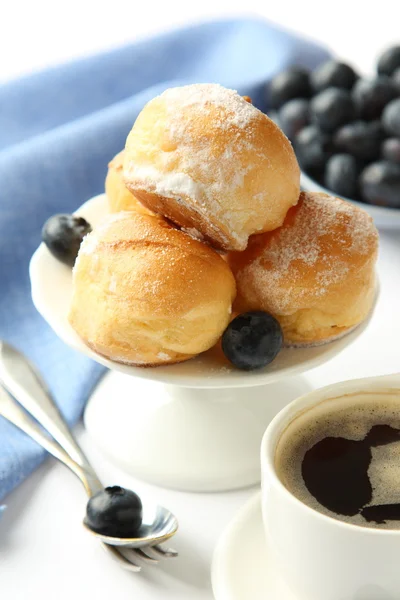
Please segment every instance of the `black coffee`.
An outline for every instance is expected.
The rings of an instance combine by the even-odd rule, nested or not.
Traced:
[[[325,401],[296,418],[283,433],[278,443],[275,460],[278,474],[285,486],[300,500],[319,511],[339,519],[359,525],[392,528],[400,528],[400,399],[390,394],[363,394]]]

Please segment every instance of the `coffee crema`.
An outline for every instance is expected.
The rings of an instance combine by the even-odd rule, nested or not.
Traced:
[[[366,392],[351,394],[323,401],[299,414],[283,431],[277,445],[275,455],[275,467],[280,480],[291,493],[305,504],[325,515],[356,525],[400,530],[400,397],[394,390],[385,392]]]

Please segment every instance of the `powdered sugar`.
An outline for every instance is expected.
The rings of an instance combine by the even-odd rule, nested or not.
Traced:
[[[116,275],[112,275],[110,280],[109,287],[109,291],[112,293],[116,292],[117,286],[117,278],[114,276]]]
[[[126,181],[133,182],[133,191],[142,189],[187,206],[201,217],[200,221],[236,240],[238,246],[245,247],[248,235],[265,226],[265,205],[271,201],[259,175],[260,169],[276,168],[270,162],[265,140],[256,133],[261,120],[266,118],[260,111],[234,91],[215,84],[196,84],[167,90],[152,102],[160,103],[160,120],[155,120],[155,127],[160,128],[159,139],[164,142],[151,141],[156,152],[149,161],[142,152],[135,153],[135,135],[141,140],[148,125],[135,124],[128,142],[130,160],[126,161],[124,175]],[[250,179],[254,184],[249,191],[248,187]],[[254,200],[249,202],[249,192]]]
[[[98,242],[97,237],[95,232],[91,232],[91,233],[85,236],[80,246],[78,257],[78,259],[80,254],[86,254],[86,255],[95,253],[97,249],[98,245]]]
[[[263,254],[263,258],[278,266],[281,271],[286,271],[294,260],[299,260],[308,265],[313,265],[320,259],[328,261],[330,256],[321,256],[321,238],[331,235],[333,227],[339,226],[344,228],[343,240],[336,238],[336,242],[343,246],[348,252],[353,253],[357,252],[363,254],[368,252],[370,246],[368,242],[371,235],[371,218],[363,211],[359,211],[347,204],[333,197],[309,194],[302,196],[304,202],[296,215],[295,227],[284,227],[280,230],[279,237],[273,239],[267,251]]]
[[[168,109],[171,107],[175,115],[176,106],[183,108],[191,106],[195,106],[200,109],[205,110],[211,105],[218,106],[224,109],[226,117],[225,122],[221,122],[219,125],[227,128],[232,125],[241,128],[245,128],[254,117],[254,113],[258,111],[253,105],[245,100],[234,90],[228,89],[216,84],[196,84],[174,88],[170,88],[161,94],[161,98],[166,101]]]
[[[329,293],[333,286],[339,283],[347,277],[355,256],[370,256],[377,245],[377,233],[368,214],[338,199],[321,194],[302,194],[300,203],[288,217],[284,226],[270,235],[268,243],[262,250],[258,257],[254,259],[238,277],[243,292],[246,297],[246,288],[252,280],[260,295],[266,294],[271,309],[280,314],[287,314],[303,306],[303,298],[321,297]]]
[[[92,232],[85,236],[81,244],[78,257],[80,254],[85,255],[91,255],[96,253],[100,243],[99,241],[101,237],[109,228],[112,223],[132,218],[132,212],[128,211],[120,211],[116,213],[108,214],[107,217],[102,220]]]
[[[189,197],[198,198],[202,196],[202,186],[194,181],[191,176],[185,173],[181,172],[162,173],[152,165],[143,165],[134,167],[135,177],[139,178],[146,188],[162,196],[177,198]]]
[[[201,241],[204,241],[204,237],[197,229],[193,228],[181,228],[181,232],[182,231],[194,239]]]

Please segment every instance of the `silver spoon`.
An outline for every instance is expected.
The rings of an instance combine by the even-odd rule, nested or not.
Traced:
[[[39,427],[26,414],[6,391],[0,388],[0,414],[21,429],[72,470],[80,479],[90,497],[104,488],[96,474],[60,413],[40,375],[30,362],[18,351],[4,341],[0,341],[0,381],[6,389],[50,434],[57,442],[47,437]],[[137,537],[131,538],[112,537],[100,534],[85,526],[89,531],[101,541],[106,549],[125,566],[134,570],[141,570],[136,561],[154,562],[162,556],[169,557],[178,555],[173,549],[165,550],[158,545],[174,535],[179,527],[176,517],[164,507],[147,504],[143,505],[143,522]]]

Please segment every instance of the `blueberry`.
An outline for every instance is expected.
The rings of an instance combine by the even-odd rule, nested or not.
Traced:
[[[393,100],[385,107],[382,117],[382,122],[385,129],[389,134],[400,137],[400,98]]]
[[[354,70],[347,64],[333,60],[329,60],[318,67],[311,73],[310,78],[312,88],[317,93],[327,88],[332,87],[340,88],[350,90],[358,78],[358,76]]]
[[[294,148],[301,167],[306,170],[313,169],[318,169],[324,167],[331,154],[331,137],[314,125],[309,125],[299,132],[294,141]]]
[[[395,70],[400,66],[400,46],[396,46],[388,49],[382,54],[378,61],[377,68],[378,73],[391,76]]]
[[[82,240],[91,230],[91,226],[84,218],[73,215],[65,214],[58,214],[49,218],[44,225],[42,231],[42,239],[49,250],[58,260],[70,266],[74,265]]]
[[[309,98],[311,95],[311,89],[308,70],[298,67],[291,67],[274,77],[267,88],[267,96],[269,96],[269,106],[276,109],[281,107],[285,103],[290,100],[296,98]]]
[[[307,169],[307,175],[314,181],[318,183],[322,186],[324,186],[325,174],[325,164],[323,167],[317,168],[312,169],[312,168]]]
[[[341,152],[348,153],[361,160],[366,161],[370,161],[379,157],[381,144],[385,136],[382,125],[379,121],[366,122],[362,121],[355,121],[340,128],[335,134],[333,139],[335,147]]]
[[[367,120],[379,119],[384,108],[390,101],[396,97],[398,93],[394,82],[388,77],[383,75],[373,79],[359,79],[353,88],[352,95],[357,115],[360,119]]]
[[[350,93],[348,91],[337,88],[327,88],[314,97],[310,103],[310,111],[311,119],[322,129],[326,131],[331,132],[335,130],[342,125],[350,121],[354,118],[354,108]]]
[[[231,321],[224,333],[222,337],[222,348],[225,355],[235,367],[245,370],[250,370],[264,367],[273,361],[281,349],[283,341],[283,335],[281,327],[278,321],[271,315],[265,312],[259,311],[254,311],[241,314]]]
[[[279,116],[278,111],[274,110],[271,110],[270,112],[269,110],[267,116],[276,124],[280,127]]]
[[[400,67],[399,66],[394,72],[392,76],[392,80],[397,90],[399,96],[400,94]]]
[[[278,121],[279,125],[285,134],[290,139],[294,139],[297,133],[307,125],[309,120],[309,102],[305,99],[293,99],[284,104],[281,108],[278,115]]]
[[[142,523],[142,504],[139,496],[132,491],[118,486],[112,486],[100,491],[93,495],[89,500],[87,504],[85,522],[92,530],[102,534],[114,537],[132,537],[136,536]]]
[[[327,163],[325,173],[325,186],[330,190],[340,195],[351,199],[357,196],[358,180],[359,170],[357,160],[352,156],[348,154],[338,154],[331,157]]]
[[[400,165],[395,164],[387,161],[380,161],[371,164],[365,168],[360,177],[360,182],[361,194],[364,200],[371,204],[396,208],[400,208]]]
[[[383,142],[381,150],[382,156],[384,159],[394,163],[400,164],[400,139],[396,138],[388,138]]]

